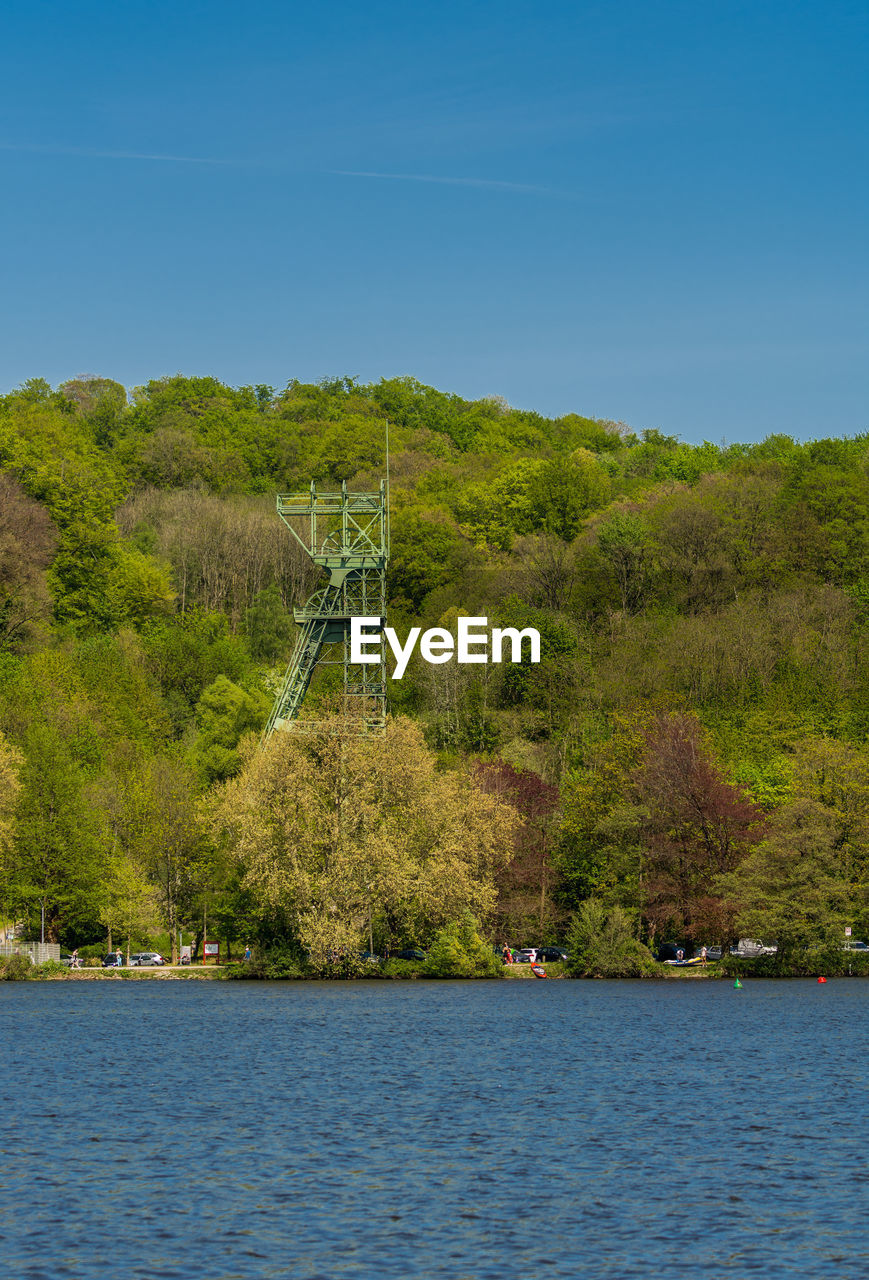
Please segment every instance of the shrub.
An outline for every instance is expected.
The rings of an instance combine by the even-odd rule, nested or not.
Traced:
[[[0,980],[16,981],[30,978],[33,966],[30,956],[25,954],[11,956],[0,961]]]
[[[459,919],[450,923],[440,930],[429,949],[427,959],[418,972],[429,977],[503,977],[503,967],[500,955],[494,953],[490,944],[480,936],[478,922],[470,911],[465,911]]]
[[[271,980],[296,979],[302,977],[302,970],[296,953],[286,948],[261,949],[254,947],[250,961],[227,966],[224,976],[228,979],[248,979]]]
[[[78,954],[79,960],[83,963],[88,960],[93,959],[97,959],[101,964],[103,956],[108,952],[108,944],[104,941],[99,943],[85,945],[78,948]]]
[[[756,977],[761,978],[835,976],[869,976],[869,957],[864,953],[853,953],[837,947],[827,947],[792,951],[786,955],[759,956],[755,958],[724,956],[720,963],[720,970],[729,977]]]
[[[380,967],[380,976],[391,979],[411,979],[419,977],[424,971],[424,962],[395,959],[387,959]]]
[[[655,972],[654,961],[649,949],[632,936],[630,922],[623,910],[616,906],[607,913],[602,903],[595,899],[588,899],[582,903],[572,921],[566,945],[570,955],[568,969],[572,976],[591,977],[637,977]]]

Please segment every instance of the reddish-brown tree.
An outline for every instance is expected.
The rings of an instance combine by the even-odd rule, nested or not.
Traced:
[[[698,721],[689,714],[674,714],[657,717],[647,733],[648,754],[634,774],[635,787],[646,814],[643,824],[642,912],[651,938],[663,931],[704,941],[727,941],[733,937],[734,907],[715,886],[719,876],[734,869],[764,834],[764,814],[742,790],[724,779]]]
[[[475,771],[475,781],[482,790],[494,794],[517,810],[522,820],[515,837],[515,851],[511,860],[496,871],[498,897],[497,924],[505,942],[543,944],[544,936],[560,919],[551,900],[552,871],[549,862],[550,848],[549,833],[559,802],[559,791],[531,770],[519,770],[499,760],[479,764]]]

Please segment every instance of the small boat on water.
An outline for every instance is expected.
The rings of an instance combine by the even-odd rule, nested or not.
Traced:
[[[532,972],[536,978],[547,978],[546,972],[542,965],[533,962],[530,967]]]

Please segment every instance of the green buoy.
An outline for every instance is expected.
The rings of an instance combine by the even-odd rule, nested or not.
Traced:
[[[737,978],[734,983],[734,989],[740,989],[742,988],[742,984],[740,982],[738,978]]]

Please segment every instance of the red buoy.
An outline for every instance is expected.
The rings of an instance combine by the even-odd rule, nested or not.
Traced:
[[[819,976],[817,980],[818,983],[826,983],[827,981],[826,977],[822,976]]]

